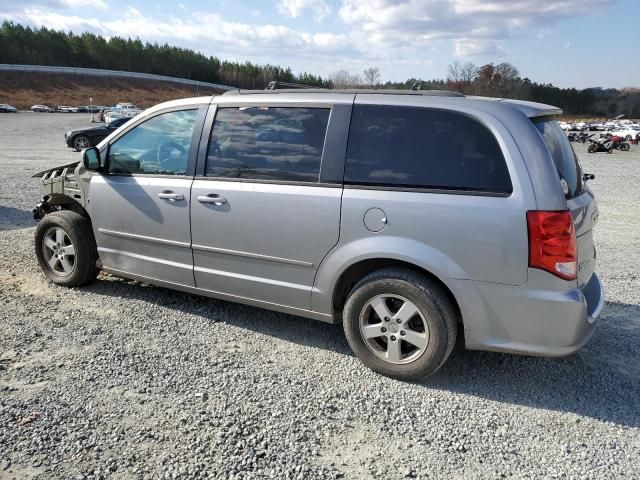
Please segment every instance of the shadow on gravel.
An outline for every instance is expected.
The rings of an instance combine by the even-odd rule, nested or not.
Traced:
[[[7,230],[24,228],[28,228],[34,226],[36,222],[33,218],[33,214],[31,210],[23,210],[12,207],[2,206],[0,204],[0,230]]]
[[[569,412],[628,427],[640,427],[640,306],[636,305],[608,302],[599,321],[599,326],[589,344],[572,356],[555,359],[470,351],[459,348],[437,374],[419,383],[427,388],[436,388],[501,402],[557,411]]]
[[[213,322],[224,322],[239,328],[246,329],[293,343],[332,351],[342,354],[353,355],[344,336],[341,326],[235,303],[190,294],[108,276],[82,288],[95,294],[111,296],[126,299],[134,299],[159,305],[185,313],[204,317]]]
[[[607,302],[597,331],[589,344],[573,356],[557,359],[469,351],[459,346],[441,370],[433,376],[414,384],[429,389],[439,389],[500,402],[571,413],[630,427],[640,427],[640,306]],[[85,288],[93,293],[149,302],[215,321],[223,321],[234,326],[302,345],[325,349],[341,354],[352,355],[340,325],[334,325],[233,303],[211,299],[109,277]]]

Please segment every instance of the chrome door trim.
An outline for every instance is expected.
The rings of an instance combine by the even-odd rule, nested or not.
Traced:
[[[156,257],[152,257],[133,253],[110,248],[98,247],[98,253],[102,252],[135,258],[141,260],[147,261],[184,269],[193,270],[193,264],[187,264],[160,259]]]
[[[308,267],[313,267],[313,263],[292,259],[270,256],[246,252],[207,246],[203,245],[194,244],[190,247],[194,250],[206,251],[211,252],[229,255],[238,256],[262,260]],[[201,269],[204,271],[209,271],[206,269]]]
[[[329,323],[337,323],[332,315],[294,307],[258,300],[251,298],[238,296],[200,288],[164,280],[160,280],[153,277],[138,275],[112,268],[103,268],[104,271],[119,277],[127,278],[171,289],[218,299],[252,306],[317,320]]]
[[[123,238],[146,241],[156,243],[186,248],[190,248],[190,243],[164,239],[156,237],[147,236],[117,231],[102,228],[98,228],[98,232],[107,235]],[[122,253],[124,252],[116,251],[115,250],[111,253]]]

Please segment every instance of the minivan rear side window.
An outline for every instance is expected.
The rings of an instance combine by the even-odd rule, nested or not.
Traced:
[[[469,116],[453,111],[419,107],[364,105],[354,105],[350,129],[344,179],[347,184],[384,186],[508,194],[512,193],[512,185],[504,157],[496,138],[487,127]]]
[[[560,178],[567,183],[563,187],[566,198],[570,199],[578,196],[583,193],[584,187],[582,169],[575,153],[567,137],[555,120],[548,118],[540,120],[534,122],[536,127],[542,136],[544,142],[552,157]]]
[[[324,142],[330,110],[326,108],[265,107],[230,107],[218,109],[208,147],[205,175],[215,177],[308,182],[318,182]]]

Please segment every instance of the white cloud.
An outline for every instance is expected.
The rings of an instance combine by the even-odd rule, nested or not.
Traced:
[[[591,14],[613,4],[615,0],[407,0],[343,0],[339,13],[340,18],[351,27],[353,36],[382,47],[395,47],[428,45],[438,39],[453,40],[455,55],[462,56],[492,54],[500,50],[503,41],[515,35],[534,29],[544,29],[564,18]]]
[[[138,37],[143,35],[143,40],[158,41],[180,41],[196,46],[201,50],[207,45],[224,46],[232,48],[238,53],[276,51],[289,48],[298,53],[305,53],[343,50],[347,40],[346,35],[330,33],[311,33],[295,30],[285,26],[268,24],[255,25],[229,21],[217,14],[195,13],[188,17],[171,17],[161,20],[145,14],[130,5],[119,17],[109,20],[73,15],[66,15],[29,7],[21,13],[14,16],[16,20],[60,30],[90,30],[108,36]]]
[[[331,8],[326,0],[279,0],[278,5],[278,11],[283,15],[289,17],[296,18],[302,15],[305,11],[309,10],[313,12],[316,20],[320,21],[327,17],[331,12]]]
[[[19,0],[2,0],[0,3],[1,10],[0,11],[9,12],[21,9],[33,8],[61,10],[73,10],[81,8],[97,9],[104,11],[108,10],[108,3],[104,0],[35,0],[31,1]]]

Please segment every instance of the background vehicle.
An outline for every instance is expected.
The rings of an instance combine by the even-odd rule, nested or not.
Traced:
[[[92,127],[82,129],[72,130],[65,133],[65,141],[68,147],[72,148],[77,151],[97,145],[101,141],[121,126],[128,122],[131,118],[121,118],[114,120],[108,124]]]
[[[584,143],[595,134],[589,134],[586,132],[581,132],[579,133],[570,133],[568,136],[569,141],[573,142]]]
[[[35,105],[30,108],[34,112],[51,113],[56,111],[52,108],[45,105]]]
[[[552,356],[568,355],[589,340],[604,303],[602,286],[596,274],[592,229],[598,218],[597,204],[585,181],[594,177],[583,172],[567,139],[552,117],[562,113],[558,108],[534,103],[490,100],[437,91],[361,91],[278,90],[228,93],[217,97],[178,100],[153,107],[84,153],[82,165],[58,167],[38,174],[46,195],[37,207],[36,254],[44,274],[57,285],[78,286],[94,280],[98,266],[112,274],[211,297],[240,302],[329,322],[342,322],[349,345],[364,363],[379,373],[411,380],[433,373],[446,361],[463,330],[466,348]]]
[[[59,112],[64,113],[78,113],[78,109],[77,107],[61,105],[62,106],[58,106],[56,110]]]
[[[104,112],[104,121],[108,123],[117,118],[130,118],[134,117],[143,111],[134,105],[130,103],[118,103],[115,107],[108,110]]]
[[[640,132],[640,126],[634,125],[627,125],[622,128],[616,128],[610,131],[612,135],[621,137],[627,141],[634,139]]]
[[[623,151],[628,151],[630,148],[630,144],[625,141],[624,140],[621,136],[620,136],[615,135],[611,137],[611,147],[618,150]]]
[[[612,140],[610,136],[605,136],[607,137],[602,137],[598,140],[588,139],[590,143],[588,150],[589,153],[594,153],[605,152],[611,154],[613,149],[612,143],[613,144]]]
[[[0,104],[0,113],[17,113],[17,109],[14,107],[8,104]]]

